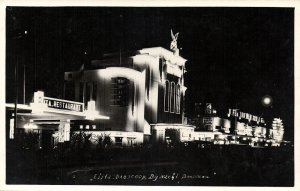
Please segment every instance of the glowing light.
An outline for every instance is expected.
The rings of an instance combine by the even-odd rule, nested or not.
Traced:
[[[268,97],[263,100],[266,105],[270,104],[271,103],[271,99]]]
[[[267,95],[268,96],[264,96],[262,99],[262,104],[265,106],[270,106],[272,103],[272,98],[271,97]]]
[[[37,129],[38,128],[37,125],[30,123],[26,124],[24,126],[25,129]]]

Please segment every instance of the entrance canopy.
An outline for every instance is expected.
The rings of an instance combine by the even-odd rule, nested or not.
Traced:
[[[6,106],[6,110],[10,112],[13,115],[8,116],[9,120],[9,129],[10,127],[9,135],[10,139],[14,139],[15,128],[36,129],[38,125],[40,129],[46,129],[41,126],[48,126],[50,125],[52,129],[58,129],[58,134],[59,142],[70,141],[70,124],[71,120],[92,120],[90,121],[99,120],[107,120],[110,118],[108,116],[104,116],[99,114],[99,112],[95,110],[95,101],[89,101],[87,107],[84,106],[84,103],[60,99],[52,98],[44,96],[44,92],[39,91],[34,93],[34,102],[28,105],[7,103]]]
[[[26,118],[36,120],[62,120],[66,119],[73,120],[91,120],[88,112],[83,112],[65,111],[57,109],[46,109],[41,112],[36,113],[32,112],[33,108],[28,105],[18,104],[17,107],[17,111],[18,111],[17,115]],[[101,115],[96,115],[95,114],[94,119],[98,119],[107,120],[109,119],[109,117]],[[8,103],[10,104],[6,104],[7,111],[8,110],[14,110],[15,106],[15,104],[14,104]]]
[[[45,121],[50,121],[57,120],[55,121],[78,120],[108,120],[109,118],[108,116],[104,116],[99,114],[99,112],[95,110],[95,101],[89,101],[86,109],[83,103],[66,100],[47,97],[44,96],[44,92],[39,91],[34,93],[34,102],[29,105],[17,104],[17,116],[22,117],[23,120],[28,121],[26,120],[34,121],[38,120]],[[7,103],[6,106],[7,110],[15,110],[15,104],[11,103]]]

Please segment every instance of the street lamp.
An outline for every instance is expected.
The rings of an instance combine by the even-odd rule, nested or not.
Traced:
[[[266,95],[262,98],[261,102],[262,101],[263,106],[267,107],[272,105],[272,103],[273,101],[271,96],[267,95]]]
[[[237,144],[237,130],[238,132],[237,127],[237,117],[239,109],[236,108],[235,111],[235,130],[234,128],[235,136],[235,144]]]
[[[19,50],[17,42],[17,40],[22,39],[26,34],[27,36],[28,32],[26,29],[24,32],[20,33],[13,37],[13,39],[15,42],[15,49],[17,49],[16,54],[16,59],[14,75],[15,75],[15,99],[14,116],[14,135],[16,131],[17,121],[17,112],[18,96],[18,73],[19,57],[18,59]],[[24,75],[24,80],[25,80],[25,76]],[[24,69],[25,71],[25,67],[24,65]],[[25,84],[25,82],[24,81],[24,86]],[[24,91],[25,93],[25,90]]]

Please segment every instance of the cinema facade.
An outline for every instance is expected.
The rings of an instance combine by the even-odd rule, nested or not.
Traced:
[[[113,146],[135,146],[150,143],[158,143],[162,144],[174,142],[207,141],[219,144],[239,144],[239,138],[253,142],[265,142],[268,138],[266,134],[267,130],[262,121],[257,119],[255,124],[249,125],[251,121],[255,121],[254,117],[248,118],[248,124],[236,119],[247,118],[248,115],[229,110],[228,117],[224,118],[217,116],[210,106],[206,108],[205,114],[200,117],[200,126],[190,123],[188,124],[183,110],[186,88],[184,84],[184,77],[186,60],[179,55],[179,51],[175,45],[171,51],[161,47],[147,48],[126,54],[108,54],[101,60],[93,60],[88,65],[84,65],[77,71],[65,72],[65,100],[45,96],[47,92],[38,91],[34,93],[33,102],[28,105],[6,104],[7,136],[13,140],[16,133],[25,133],[36,132],[39,136],[38,144],[40,148],[53,148],[59,143],[72,141],[70,135],[83,132],[91,135],[91,142],[96,144],[97,137],[109,137]],[[270,134],[278,139],[273,143],[282,141],[284,131],[283,126],[273,128]]]

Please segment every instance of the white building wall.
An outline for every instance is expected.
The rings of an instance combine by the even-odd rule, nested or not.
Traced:
[[[236,131],[237,135],[246,135],[245,130],[245,123],[239,122],[237,122],[237,129],[236,127],[237,133]]]
[[[229,119],[223,119],[224,123],[224,132],[226,133],[230,133],[231,123]]]
[[[195,140],[206,141],[210,141],[214,139],[215,135],[215,133],[211,132],[192,132],[192,136],[194,139]]]
[[[253,129],[253,133],[255,137],[264,137],[265,139],[267,130],[265,127],[258,126],[254,126]]]

